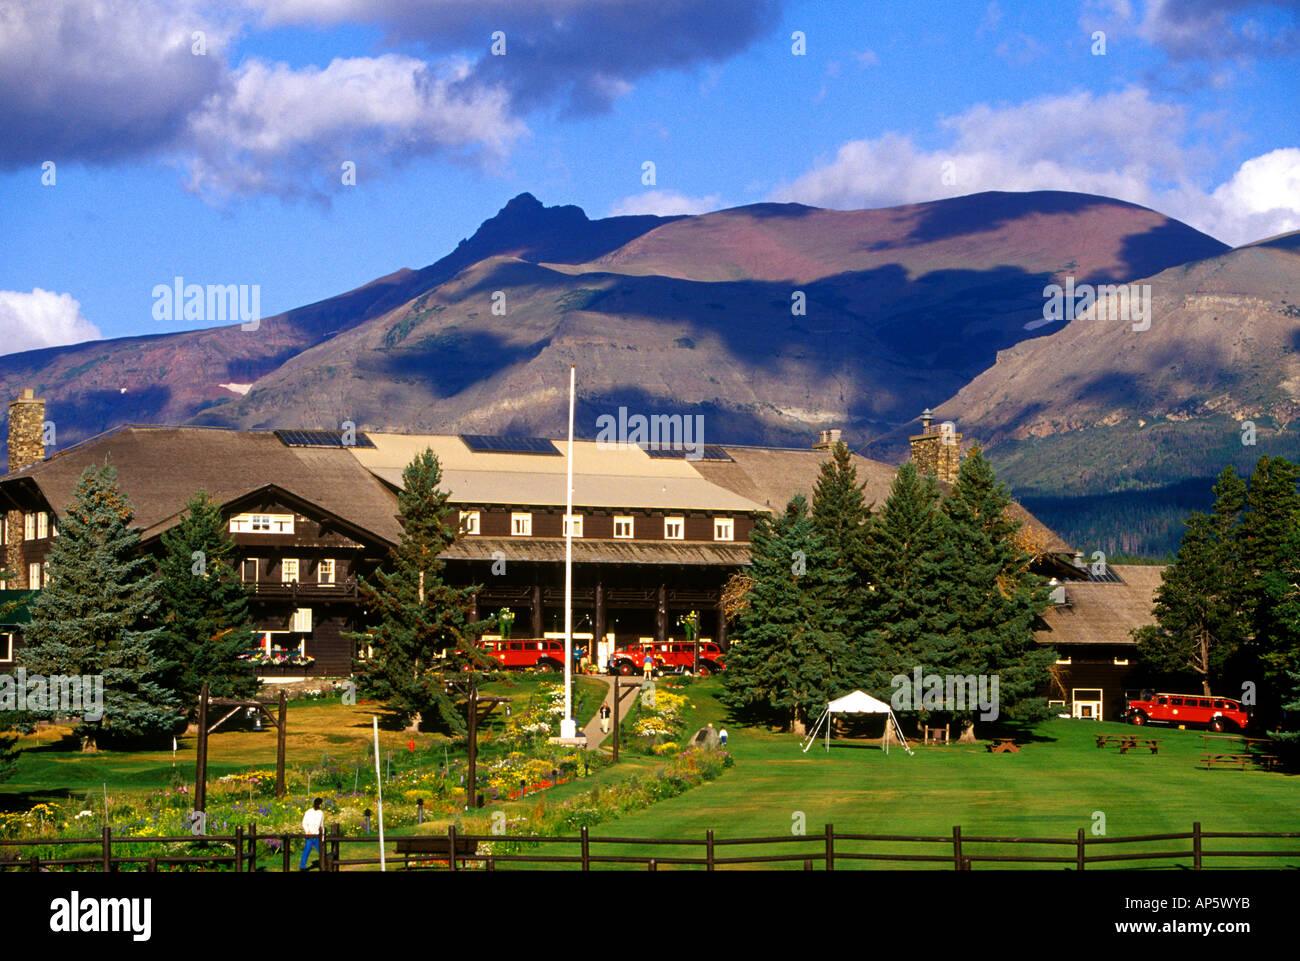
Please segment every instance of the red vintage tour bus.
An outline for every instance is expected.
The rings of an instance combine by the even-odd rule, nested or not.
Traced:
[[[1250,718],[1239,701],[1215,696],[1143,692],[1139,698],[1129,700],[1123,716],[1133,725],[1144,725],[1149,723],[1206,726],[1217,732],[1228,730],[1245,730]]]

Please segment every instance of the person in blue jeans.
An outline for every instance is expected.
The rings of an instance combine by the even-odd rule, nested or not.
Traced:
[[[300,864],[300,870],[307,870],[310,852],[315,848],[318,858],[321,854],[319,839],[323,825],[324,814],[322,808],[323,799],[318,797],[314,800],[312,808],[305,812],[302,822],[303,832],[308,835]]]

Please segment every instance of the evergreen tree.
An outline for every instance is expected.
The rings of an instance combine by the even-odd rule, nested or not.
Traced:
[[[373,584],[359,577],[358,590],[376,621],[368,631],[353,637],[372,646],[373,653],[361,678],[365,691],[404,717],[413,730],[422,723],[432,723],[460,734],[466,727],[445,687],[445,675],[488,664],[473,643],[491,621],[470,622],[471,598],[482,586],[456,588],[446,583],[442,575],[446,564],[437,557],[462,536],[453,510],[447,506],[448,494],[440,489],[441,469],[434,451],[426,449],[405,468],[398,500],[403,531],[398,545],[390,554],[388,569],[376,572]]]
[[[956,558],[950,538],[951,524],[940,505],[940,494],[932,476],[921,476],[912,462],[902,464],[868,538],[866,553],[870,582],[863,596],[865,633],[858,641],[859,684],[867,691],[884,700],[890,700],[895,675],[912,675],[915,666],[927,670],[953,660],[953,630],[958,620],[949,600],[950,587],[956,580]]]
[[[813,492],[812,518],[814,527],[829,554],[830,560],[840,571],[834,596],[827,599],[844,615],[851,659],[841,666],[848,673],[847,680],[854,681],[862,668],[856,663],[860,645],[856,641],[862,631],[864,618],[863,597],[868,581],[866,574],[866,547],[872,524],[871,506],[866,503],[863,493],[865,484],[860,484],[847,445],[838,441],[832,449],[832,458],[821,465],[820,474]]]
[[[52,540],[48,556],[49,582],[29,603],[32,619],[25,632],[26,645],[19,653],[19,662],[31,672],[49,676],[103,676],[103,717],[95,721],[83,717],[77,728],[85,750],[94,750],[102,736],[129,737],[156,735],[170,731],[180,717],[175,696],[157,681],[164,666],[155,649],[161,629],[149,623],[157,609],[158,576],[149,572],[153,560],[139,553],[139,534],[130,528],[134,512],[117,485],[115,468],[87,468],[80,478],[72,500],[61,518],[60,536]]]
[[[34,728],[33,719],[27,711],[0,711],[0,783],[10,777],[16,768],[18,758],[21,752],[18,739],[20,733],[30,733]],[[5,617],[21,606],[22,601],[9,601],[0,604],[0,618]],[[14,575],[5,569],[0,568],[0,582],[12,579]],[[4,523],[4,516],[0,512],[0,524]]]
[[[1235,574],[1223,566],[1223,545],[1217,537],[1221,526],[1214,517],[1194,511],[1186,523],[1186,528],[1175,562],[1162,573],[1162,585],[1157,589],[1154,608],[1156,623],[1134,630],[1141,659],[1157,671],[1180,673],[1189,672],[1199,677],[1204,694],[1211,694],[1212,681],[1221,679],[1225,665],[1237,650],[1244,636],[1245,624],[1234,593]]]
[[[197,699],[206,681],[213,697],[250,698],[261,685],[249,662],[238,659],[256,644],[249,611],[249,591],[234,568],[232,559],[235,549],[219,505],[202,490],[187,502],[181,520],[161,536],[163,551],[160,563],[160,619],[159,654],[167,663],[159,681],[177,694],[183,708],[192,715],[197,709]]]
[[[1029,570],[1033,557],[1017,543],[1021,524],[1008,514],[1011,498],[976,444],[962,461],[955,486],[942,505],[951,525],[949,535],[957,563],[952,567],[948,603],[956,618],[952,629],[937,649],[926,654],[939,667],[957,675],[998,676],[998,714],[1031,722],[1048,716],[1046,700],[1040,693],[1049,680],[1049,671],[1056,658],[1055,652],[1036,644],[1034,622],[1051,601],[1045,581]],[[975,709],[956,714],[964,726],[963,739],[974,740]]]
[[[744,718],[778,724],[801,735],[828,700],[853,688],[845,670],[847,618],[836,600],[842,598],[849,573],[836,564],[834,554],[817,531],[802,495],[795,495],[779,519],[759,518],[751,535],[751,586],[730,651],[722,700]]]
[[[1286,651],[1291,643],[1287,627],[1277,606],[1286,581],[1286,572],[1293,563],[1295,525],[1300,515],[1300,495],[1297,491],[1297,482],[1300,478],[1300,466],[1283,458],[1262,456],[1251,475],[1246,502],[1248,510],[1237,529],[1236,542],[1244,595],[1242,606],[1248,620],[1246,652],[1262,663],[1267,681],[1285,683],[1285,677],[1273,664],[1286,662]]]

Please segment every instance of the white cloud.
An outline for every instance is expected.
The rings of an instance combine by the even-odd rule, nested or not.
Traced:
[[[609,216],[652,214],[662,216],[705,213],[720,209],[720,195],[710,195],[702,197],[692,197],[673,191],[652,190],[628,196],[617,202],[611,209]]]
[[[1007,107],[977,106],[941,122],[951,143],[944,149],[923,150],[909,137],[895,133],[844,143],[833,158],[775,191],[771,199],[848,209],[919,202],[989,190],[1023,191],[1052,189],[1098,194],[1148,206],[1236,246],[1296,227],[1300,209],[1297,182],[1300,151],[1286,148],[1246,162],[1228,182],[1209,192],[1198,183],[1198,174],[1214,159],[1209,150],[1189,142],[1185,111],[1180,107],[1153,101],[1144,89],[1134,87],[1101,97],[1086,93],[1040,99]]]
[[[66,293],[60,294],[36,288],[30,293],[11,291],[0,291],[0,353],[15,353],[28,350],[78,343],[102,338],[101,332],[82,316],[79,302]]]
[[[187,136],[196,153],[185,160],[191,189],[204,194],[248,194],[265,191],[287,194],[314,193],[320,181],[339,183],[340,165],[349,160],[357,163],[357,177],[412,155],[445,150],[494,162],[502,159],[512,141],[525,130],[522,122],[510,116],[505,92],[479,87],[457,87],[470,70],[467,61],[447,60],[438,71],[422,60],[390,53],[379,57],[336,59],[324,68],[293,69],[285,64],[253,60],[240,67],[227,91],[213,97],[190,122]]]

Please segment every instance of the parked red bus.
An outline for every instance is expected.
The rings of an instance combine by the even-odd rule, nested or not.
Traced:
[[[1208,727],[1218,733],[1226,729],[1245,730],[1250,718],[1239,701],[1215,696],[1159,693],[1149,694],[1144,693],[1141,698],[1129,700],[1123,716],[1133,725],[1158,724],[1182,724]]]
[[[564,667],[564,642],[555,640],[521,640],[485,639],[477,642],[480,649],[506,669],[534,669],[540,672],[562,671]]]
[[[694,642],[676,641],[660,642],[643,642],[635,646],[613,652],[609,660],[608,672],[626,676],[643,673],[646,658],[652,655],[655,659],[655,669],[663,673],[687,673],[696,669]],[[724,669],[724,654],[718,644],[706,641],[700,643],[698,670],[699,676],[708,676]]]

